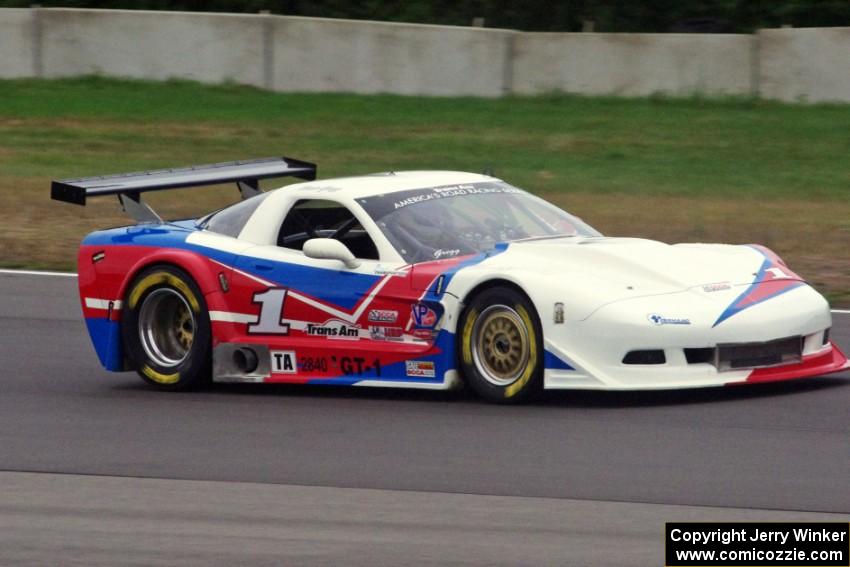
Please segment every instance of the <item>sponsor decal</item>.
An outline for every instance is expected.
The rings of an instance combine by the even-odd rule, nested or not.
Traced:
[[[478,184],[457,185],[438,187],[427,190],[398,201],[394,202],[393,207],[395,210],[423,202],[439,199],[474,194],[515,193],[521,193],[522,191],[516,188],[506,185],[501,184],[477,183]]]
[[[409,360],[405,362],[406,370],[406,375],[409,377],[418,377],[431,378],[435,377],[435,363],[431,361],[411,361]]]
[[[396,269],[388,268],[379,264],[379,265],[375,267],[374,273],[377,275],[402,276],[407,276],[407,271],[400,269]]]
[[[411,332],[414,338],[420,340],[429,341],[433,340],[434,336],[436,332],[430,329],[415,329]]]
[[[417,303],[412,305],[411,309],[415,325],[422,328],[432,328],[436,326],[438,319],[437,313],[426,304],[422,303]]]
[[[474,185],[468,184],[461,184],[461,185],[438,187],[434,188],[433,191],[442,195],[453,195],[458,194],[459,191],[465,191],[474,189]]]
[[[398,317],[398,312],[393,310],[383,310],[375,309],[369,311],[368,316],[368,322],[392,323],[396,322]]]
[[[399,341],[403,340],[404,333],[402,327],[369,326],[370,336],[373,340],[392,340]]]
[[[296,367],[296,355],[295,351],[270,351],[271,365],[271,369],[272,373],[294,374],[297,372]]]
[[[554,324],[563,324],[565,319],[564,314],[564,304],[560,302],[556,302],[554,305]]]
[[[338,320],[329,320],[322,324],[306,323],[305,333],[312,336],[324,336],[329,338],[348,339],[358,339],[360,328]]]
[[[704,292],[709,293],[728,290],[733,286],[727,282],[721,282],[719,283],[714,283],[703,285],[702,288]]]
[[[666,317],[656,313],[652,313],[647,315],[647,319],[655,325],[657,326],[664,325],[691,325],[691,321],[687,318],[677,317]]]

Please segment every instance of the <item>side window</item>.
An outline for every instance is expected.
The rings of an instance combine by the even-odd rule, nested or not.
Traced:
[[[379,259],[377,249],[373,241],[357,219],[347,208],[333,201],[316,199],[305,199],[296,202],[288,213],[281,226],[277,241],[278,246],[302,251],[304,242],[312,238],[334,238],[345,244],[358,259]]]
[[[236,238],[242,230],[250,217],[270,193],[263,193],[259,195],[237,203],[215,213],[207,219],[203,227],[207,230]]]

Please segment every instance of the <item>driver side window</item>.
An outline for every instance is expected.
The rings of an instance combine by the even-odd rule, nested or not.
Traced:
[[[379,260],[377,248],[367,232],[353,214],[344,206],[333,201],[317,199],[304,199],[296,202],[289,211],[281,226],[277,241],[278,246],[301,251],[306,241],[312,238],[331,238],[341,241],[359,259]]]

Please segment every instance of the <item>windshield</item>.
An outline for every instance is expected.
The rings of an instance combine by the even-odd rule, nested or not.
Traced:
[[[541,237],[600,236],[598,232],[579,219],[524,191],[499,181],[426,188],[356,199],[374,220],[387,238],[407,262],[412,263],[477,253],[493,249],[496,243]]]

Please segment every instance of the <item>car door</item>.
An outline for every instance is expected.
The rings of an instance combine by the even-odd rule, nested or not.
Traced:
[[[281,223],[276,243],[250,248],[237,261],[236,270],[245,276],[233,282],[247,289],[236,290],[236,295],[243,298],[248,313],[256,313],[256,318],[246,325],[246,333],[252,340],[269,345],[272,355],[272,381],[352,383],[363,380],[403,378],[403,361],[428,349],[431,343],[405,331],[420,293],[412,287],[410,268],[389,269],[382,265],[375,241],[350,209],[337,201],[324,198],[303,198],[292,204]],[[314,238],[329,238],[343,243],[359,261],[357,267],[348,267],[338,259],[320,259],[308,257],[303,251],[304,243]]]

